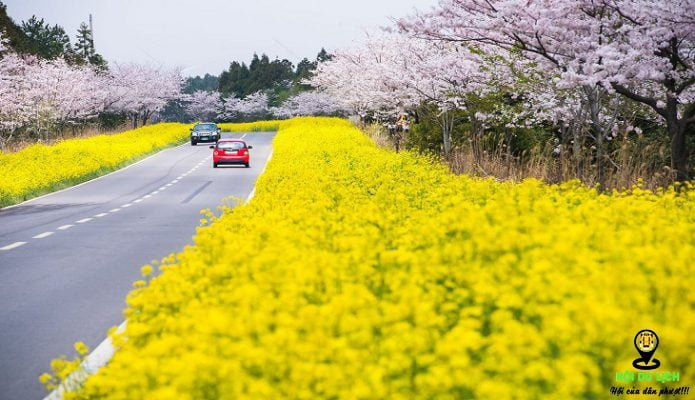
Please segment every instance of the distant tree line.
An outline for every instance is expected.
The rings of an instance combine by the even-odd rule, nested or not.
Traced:
[[[317,92],[308,83],[319,63],[333,59],[324,48],[313,59],[305,58],[295,65],[289,60],[254,54],[250,62],[233,61],[219,76],[209,74],[183,79],[177,70],[133,64],[108,64],[96,50],[93,33],[86,23],[80,24],[73,42],[63,27],[49,24],[42,18],[34,16],[18,24],[8,16],[6,5],[0,0],[0,148],[16,141],[48,140],[68,134],[79,134],[87,125],[108,130],[123,126],[130,120],[133,127],[155,121],[194,121],[198,120],[239,121],[273,118],[287,118],[299,115],[344,115],[344,109],[330,96]]]
[[[219,77],[207,73],[202,77],[199,76],[187,78],[183,92],[187,94],[191,94],[198,91],[206,91],[208,92],[217,91],[219,86]]]
[[[314,75],[317,65],[333,58],[323,47],[312,62],[307,58],[302,59],[296,66],[289,60],[276,58],[272,61],[267,54],[254,54],[250,63],[235,61],[231,62],[229,68],[217,76],[207,74],[186,79],[182,97],[168,104],[162,115],[164,120],[179,121],[212,120],[219,121],[241,121],[270,118],[285,118],[297,115],[339,115],[344,111],[331,99],[314,92],[314,88],[306,82]]]
[[[109,66],[101,55],[97,53],[91,28],[85,23],[80,24],[74,45],[62,26],[49,24],[35,15],[18,25],[8,16],[5,4],[0,2],[0,149],[13,147],[15,143],[53,140],[57,138],[81,134],[88,127],[110,130],[124,126],[130,120],[134,128],[158,120],[162,109],[169,103],[181,97],[181,90],[184,82],[179,70],[144,65],[115,63]]]
[[[222,72],[219,78],[219,92],[226,97],[230,95],[239,98],[244,98],[256,92],[264,92],[269,94],[271,104],[277,105],[283,102],[288,98],[299,93],[310,89],[311,87],[301,83],[311,77],[319,62],[326,60],[332,57],[322,48],[314,61],[304,58],[295,67],[290,60],[277,58],[271,61],[265,53],[260,56],[255,54],[249,64],[236,61],[232,62],[227,70]]]
[[[50,25],[41,18],[34,16],[18,25],[7,14],[6,5],[0,0],[0,29],[3,33],[3,37],[8,40],[8,45],[20,54],[33,55],[41,59],[50,60],[63,59],[71,65],[92,65],[102,69],[107,69],[107,64],[104,58],[96,52],[92,31],[86,23],[82,22],[77,31],[76,40],[74,46],[64,28],[58,25]]]

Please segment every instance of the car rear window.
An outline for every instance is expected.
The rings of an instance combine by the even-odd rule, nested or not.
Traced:
[[[217,148],[221,149],[230,150],[238,150],[246,147],[244,143],[242,142],[218,142]]]

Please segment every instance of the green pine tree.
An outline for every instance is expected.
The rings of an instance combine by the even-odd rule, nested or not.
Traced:
[[[21,28],[27,37],[26,42],[26,50],[31,53],[36,55],[41,58],[52,60],[58,58],[63,57],[69,62],[75,62],[75,54],[70,43],[70,39],[63,28],[57,25],[51,26],[45,23],[44,19],[39,19],[33,15],[30,19],[22,23]]]
[[[106,61],[100,54],[96,53],[93,37],[93,33],[87,24],[83,22],[78,29],[77,40],[75,47],[75,53],[80,63],[86,64],[90,64],[100,69],[106,69],[107,65]]]

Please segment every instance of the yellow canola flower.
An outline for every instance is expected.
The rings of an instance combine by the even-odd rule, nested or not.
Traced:
[[[84,355],[88,353],[89,352],[89,348],[85,343],[81,342],[77,342],[76,344],[75,342],[74,348],[79,355]]]
[[[137,288],[128,298],[128,325],[113,360],[68,398],[89,399],[220,399],[341,398],[531,399],[608,398],[617,371],[629,370],[637,354],[631,342],[638,329],[654,329],[662,339],[656,355],[667,370],[678,371],[684,386],[695,379],[692,363],[694,321],[695,199],[692,185],[678,193],[670,188],[656,194],[636,188],[626,193],[600,194],[574,181],[552,186],[535,180],[513,183],[453,175],[430,158],[381,150],[346,120],[327,118],[299,118],[278,123],[273,159],[257,182],[256,195],[249,204],[230,209],[208,226],[199,229],[193,246],[162,261],[162,274]],[[255,125],[231,125],[224,129],[252,130]]]
[[[141,268],[141,275],[146,278],[147,277],[148,277],[152,274],[154,270],[152,266],[150,265],[146,265],[142,267]]]
[[[240,132],[267,131],[275,131],[279,130],[281,126],[286,122],[283,121],[272,120],[268,121],[261,121],[242,123],[221,123],[217,125],[224,131]]]
[[[16,153],[0,153],[0,207],[20,202],[36,196],[91,179],[119,168],[139,158],[188,139],[190,125],[175,123],[161,123],[111,135],[99,135],[86,138],[69,139],[50,146],[39,144],[32,145]]]

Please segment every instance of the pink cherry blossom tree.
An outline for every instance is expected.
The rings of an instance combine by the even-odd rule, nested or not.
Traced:
[[[72,126],[94,117],[104,109],[107,94],[105,77],[88,66],[78,66],[70,65],[62,59],[47,61],[28,56],[22,57],[3,45],[0,61],[0,124],[10,140],[15,131],[20,128],[29,129],[40,137],[48,137],[50,132],[63,129],[68,126]]]
[[[242,99],[236,98],[233,95],[223,100],[223,109],[220,117],[224,119],[231,120],[246,118],[250,118],[254,116],[263,116],[269,112],[269,102],[268,95],[262,92],[257,92],[247,96],[246,98]]]
[[[184,82],[179,69],[168,69],[161,67],[153,67],[137,64],[120,64],[114,63],[110,70],[108,105],[109,111],[126,113],[132,118],[135,128],[139,121],[144,125],[155,115],[161,111],[169,101],[177,99],[181,96],[181,90]]]
[[[49,62],[41,61],[31,66],[30,70],[33,75],[29,78],[32,85],[30,95],[33,104],[37,109],[37,114],[45,116],[42,124],[46,127],[51,127],[55,125],[74,125],[80,122],[95,117],[104,109],[107,92],[105,88],[107,84],[107,80],[90,67],[69,66],[64,60],[60,59]]]
[[[315,91],[306,91],[298,94],[288,99],[280,107],[274,107],[270,109],[271,113],[277,117],[282,118],[289,118],[297,116],[316,116],[323,115],[323,116],[340,114],[344,112],[345,108],[332,96],[326,93]]]
[[[414,91],[411,86],[404,85],[404,78],[392,72],[401,63],[402,57],[399,46],[401,37],[393,35],[370,35],[363,43],[352,48],[337,50],[331,60],[325,61],[319,65],[315,74],[310,80],[311,85],[322,89],[334,97],[339,99],[355,113],[363,117],[370,113],[378,118],[389,119],[401,112],[414,107],[422,101],[421,96]]]
[[[483,66],[487,62],[480,55],[466,48],[447,42],[436,42],[394,33],[385,33],[377,35],[370,35],[362,45],[351,49],[337,51],[332,59],[319,65],[311,84],[325,90],[348,104],[359,114],[372,113],[388,119],[405,111],[413,112],[417,109],[425,110],[434,109],[432,118],[442,129],[443,154],[449,154],[452,146],[451,134],[457,117],[461,110],[472,121],[477,135],[483,128],[483,118],[471,104],[473,98],[486,96],[496,91],[503,75],[497,74],[494,65]],[[434,107],[422,108],[423,103]]]
[[[197,91],[191,94],[182,96],[182,100],[185,105],[186,114],[197,120],[201,120],[210,121],[215,119],[223,111],[223,102],[218,92],[202,91]]]
[[[28,81],[24,78],[27,73],[27,64],[24,59],[19,56],[5,47],[1,39],[0,44],[2,44],[2,51],[0,54],[0,125],[3,131],[7,132],[7,138],[11,139],[16,129],[26,125],[30,122],[32,113],[28,103],[27,92],[29,88]]]
[[[498,48],[513,54],[520,54],[553,77],[559,88],[578,88],[584,92],[585,100],[590,107],[590,118],[596,127],[600,126],[600,105],[607,94],[615,93],[648,106],[663,119],[671,140],[671,162],[679,180],[687,179],[690,171],[686,136],[692,134],[695,121],[695,62],[692,57],[695,47],[695,3],[691,0],[668,0],[657,2],[642,0],[442,0],[438,7],[429,12],[416,15],[399,23],[403,30],[427,39],[461,43],[474,43]]]

